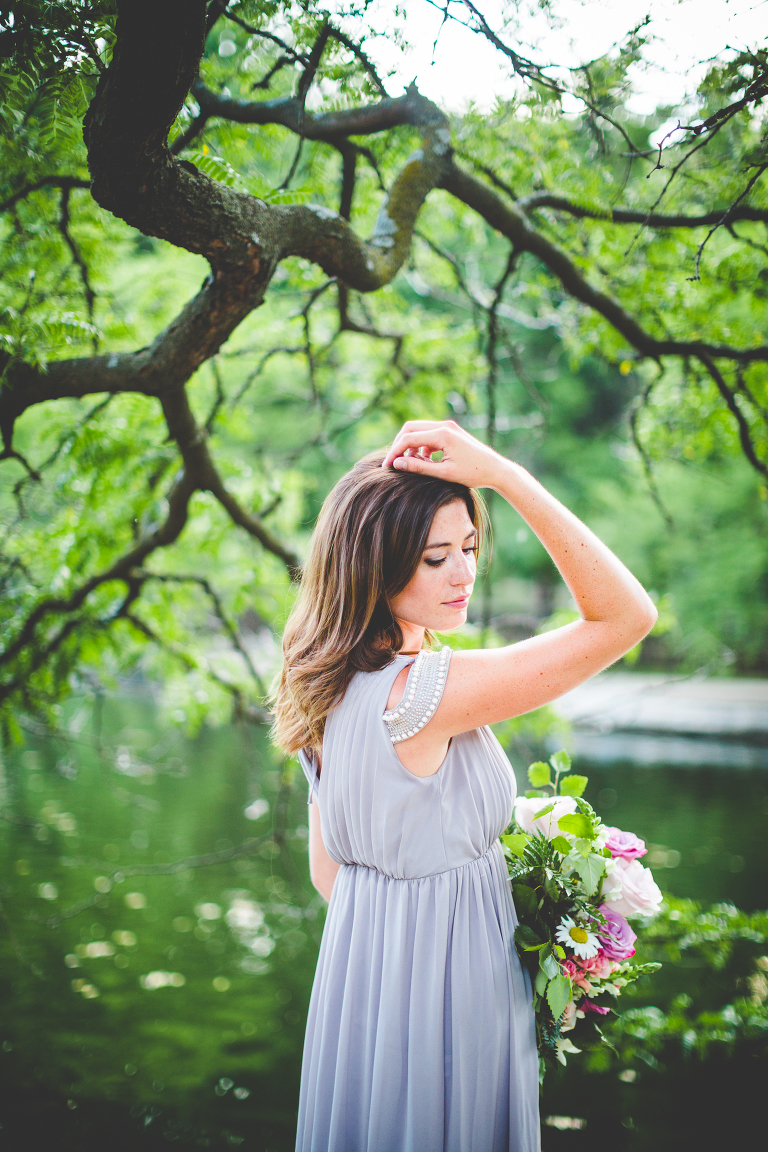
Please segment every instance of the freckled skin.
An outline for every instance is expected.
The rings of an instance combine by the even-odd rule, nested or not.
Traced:
[[[475,530],[463,501],[457,500],[437,510],[431,526],[424,554],[412,579],[403,591],[391,600],[390,607],[403,632],[404,640],[403,651],[417,651],[422,645],[424,628],[448,633],[466,622],[468,601],[473,589],[476,573]]]
[[[646,635],[656,620],[656,609],[646,592],[616,556],[581,522],[519,465],[499,455],[451,421],[410,421],[402,427],[382,465],[476,487],[491,487],[519,513],[550,554],[580,611],[579,621],[506,647],[457,651],[453,654],[442,700],[429,723],[413,736],[394,747],[404,767],[417,776],[433,776],[440,768],[453,735],[528,712],[555,699],[615,662]],[[441,547],[426,550],[410,583],[390,604],[404,634],[403,652],[416,652],[422,647],[425,629],[448,633],[465,622],[467,607],[475,576],[475,556],[464,550],[473,543],[467,537],[471,524],[463,502],[456,501],[437,511],[427,542]],[[310,824],[310,855],[324,895],[329,894],[335,867],[324,852],[316,804]],[[399,672],[386,705],[391,709],[401,700],[408,671]],[[430,458],[437,452],[443,453],[439,463]]]

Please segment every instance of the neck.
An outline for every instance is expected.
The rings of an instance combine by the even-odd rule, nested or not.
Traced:
[[[420,651],[423,646],[425,629],[424,627],[397,618],[397,622],[400,627],[403,638],[403,642],[400,651],[403,654],[409,654]]]

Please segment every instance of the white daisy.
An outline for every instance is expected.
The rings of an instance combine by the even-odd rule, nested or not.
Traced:
[[[556,938],[558,942],[569,948],[581,959],[590,959],[597,955],[599,948],[599,943],[597,935],[589,930],[582,924],[577,922],[571,917],[565,916],[556,930]]]

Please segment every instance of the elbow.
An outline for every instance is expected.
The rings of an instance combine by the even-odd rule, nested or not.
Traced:
[[[637,637],[635,643],[639,643],[643,639],[650,633],[657,621],[658,617],[658,610],[650,597],[646,595],[643,602],[639,607],[636,620]]]
[[[328,902],[330,901],[335,876],[329,876],[325,869],[310,869],[310,879],[313,886],[320,895]]]

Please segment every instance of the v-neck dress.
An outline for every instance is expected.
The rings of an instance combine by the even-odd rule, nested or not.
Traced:
[[[329,856],[340,865],[332,891],[309,1008],[301,1084],[296,1152],[537,1152],[540,1146],[537,1057],[530,989],[515,952],[513,934],[517,921],[499,837],[510,821],[515,794],[515,777],[501,746],[487,727],[454,736],[440,770],[431,777],[415,777],[399,761],[383,716],[393,681],[410,657],[399,656],[380,672],[357,673],[326,721],[320,779],[306,755],[299,757],[310,784],[310,799],[319,796],[323,840]]]

